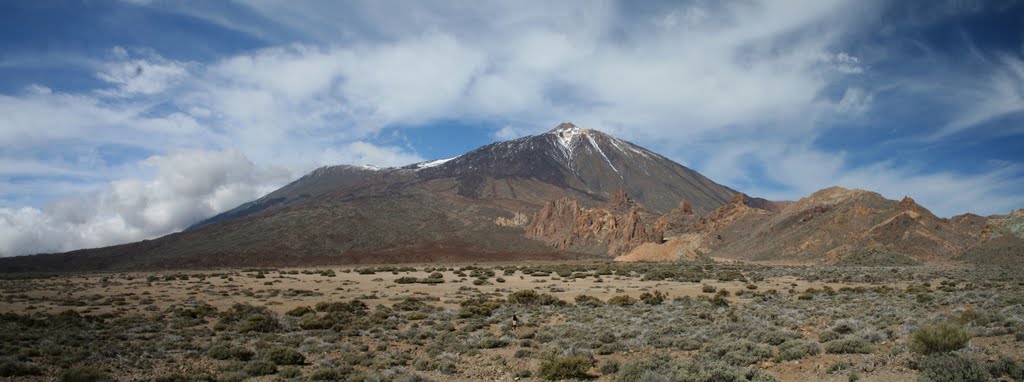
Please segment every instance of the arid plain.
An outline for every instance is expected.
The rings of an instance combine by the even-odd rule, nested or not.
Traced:
[[[1024,275],[1005,268],[988,268],[945,261],[898,267],[768,265],[705,261],[667,264],[574,263],[398,265],[43,275],[9,275],[0,281],[0,333],[2,340],[0,376],[21,380],[210,380],[461,380],[541,380],[586,379],[603,381],[844,380],[889,381],[956,375],[975,379],[1021,380],[1024,349]]]

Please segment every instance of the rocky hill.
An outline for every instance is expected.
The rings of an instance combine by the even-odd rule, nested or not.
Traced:
[[[728,203],[705,217],[696,219],[684,214],[677,214],[683,222],[692,222],[675,238],[657,246],[646,245],[642,252],[628,254],[620,259],[630,261],[676,259],[703,255],[740,260],[783,260],[809,262],[836,262],[849,255],[863,256],[868,251],[874,256],[887,253],[896,254],[917,260],[947,260],[956,258],[975,246],[983,235],[976,215],[963,215],[948,219],[939,218],[907,196],[899,202],[886,199],[877,193],[833,187],[815,193],[776,211],[752,207],[747,198],[740,193]]]
[[[966,251],[961,258],[963,260],[983,264],[1004,264],[1017,265],[1024,264],[1024,209],[1019,209],[1007,215],[997,215],[986,219],[984,225],[979,234],[979,239],[977,244]]]

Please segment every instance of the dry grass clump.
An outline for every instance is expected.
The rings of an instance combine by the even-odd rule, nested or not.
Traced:
[[[911,334],[911,349],[916,352],[927,355],[938,353],[947,352],[960,349],[966,346],[971,337],[971,332],[958,323],[953,321],[945,321],[937,323],[923,326]]]

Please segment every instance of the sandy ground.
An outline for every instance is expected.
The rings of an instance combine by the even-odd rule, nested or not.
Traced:
[[[116,313],[159,314],[169,307],[201,302],[225,311],[237,302],[265,306],[279,314],[300,306],[314,306],[319,302],[359,299],[371,306],[395,304],[411,296],[437,297],[430,305],[456,308],[459,301],[468,296],[491,293],[503,296],[517,290],[534,289],[568,301],[585,294],[605,300],[617,295],[637,297],[643,292],[657,290],[665,293],[669,297],[711,295],[701,290],[706,285],[731,292],[729,300],[741,304],[745,301],[734,294],[747,289],[745,282],[705,279],[702,283],[657,281],[645,281],[639,276],[607,276],[580,279],[559,277],[555,274],[539,277],[517,273],[505,276],[497,266],[522,264],[481,264],[497,273],[484,285],[474,285],[474,278],[457,276],[453,270],[470,264],[409,264],[401,267],[415,267],[417,271],[358,274],[353,267],[279,268],[264,271],[262,276],[255,270],[227,269],[202,271],[116,273],[99,273],[24,280],[0,279],[0,291],[6,299],[0,302],[0,313],[57,312],[72,309],[84,314]],[[456,379],[436,372],[422,373],[437,380],[517,380],[507,371],[527,369],[537,370],[539,360],[513,357],[514,347],[484,351],[461,361],[471,366]],[[822,354],[795,361],[757,365],[785,381],[847,381],[848,373],[827,374],[825,368],[839,360],[855,360],[868,356]],[[875,287],[879,284],[809,282],[791,276],[764,279],[756,283],[758,291],[775,290],[791,298],[809,288]],[[858,370],[862,381],[901,381],[916,380],[918,372],[898,367],[877,370],[871,369]],[[973,339],[978,343],[1022,358],[1019,344],[1010,336]],[[427,278],[430,273],[423,268],[443,265],[444,284],[399,284],[394,281],[401,277]],[[637,353],[626,353],[613,356],[623,360],[645,356]],[[164,280],[169,275],[189,275],[187,280]],[[894,288],[907,288],[906,284],[886,284]],[[600,376],[596,380],[611,380],[610,376]],[[884,347],[874,353],[887,352]],[[332,270],[334,275],[323,275]],[[258,380],[273,380],[269,377]]]
[[[394,281],[401,277],[426,278],[430,273],[421,270],[428,265],[410,265],[420,270],[411,272],[379,272],[369,275],[359,274],[347,267],[285,268],[267,271],[258,279],[256,271],[224,270],[185,272],[123,273],[102,273],[30,280],[0,280],[0,289],[12,294],[46,299],[42,301],[18,301],[0,303],[0,312],[34,312],[54,313],[73,308],[81,313],[140,312],[145,307],[135,302],[149,298],[160,311],[189,300],[203,301],[223,311],[236,303],[247,303],[266,306],[279,314],[300,306],[313,306],[320,302],[359,299],[371,306],[393,304],[415,295],[439,297],[434,305],[455,307],[464,296],[480,293],[504,294],[523,289],[534,289],[571,302],[577,295],[589,295],[605,300],[616,295],[638,296],[644,292],[656,290],[666,293],[668,297],[709,295],[701,291],[704,284],[733,292],[730,301],[744,301],[733,294],[745,289],[746,283],[735,281],[725,282],[707,279],[700,283],[645,281],[639,276],[603,276],[599,281],[592,277],[583,279],[561,278],[554,274],[538,277],[517,273],[511,276],[503,276],[500,271],[484,285],[473,285],[474,278],[456,276],[454,271],[442,271],[445,282],[441,284],[399,284]],[[782,277],[757,282],[759,291],[774,289],[784,294],[799,293],[808,288],[874,286],[866,283],[811,283],[792,277]],[[61,301],[103,300],[122,298],[128,303],[123,305],[81,306],[64,305]],[[163,275],[188,274],[190,279],[165,281]],[[333,270],[336,276],[323,276],[319,272]],[[159,280],[150,282],[147,277],[155,275]],[[475,288],[470,293],[459,288]],[[295,290],[298,295],[282,293]],[[497,282],[495,278],[502,278],[506,282]],[[449,269],[462,266],[446,265]],[[904,285],[889,285],[900,289]],[[300,274],[286,274],[296,270]],[[196,275],[207,275],[204,280]]]

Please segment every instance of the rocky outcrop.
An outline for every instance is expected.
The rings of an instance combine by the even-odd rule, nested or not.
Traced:
[[[622,191],[612,195],[608,208],[585,208],[573,199],[564,198],[549,202],[535,215],[526,229],[527,237],[545,242],[563,251],[616,256],[625,253],[643,243],[663,241],[663,233],[656,228],[654,216],[637,206]]]
[[[690,203],[684,200],[679,205],[677,208],[658,218],[656,222],[656,228],[664,233],[665,237],[674,237],[688,232],[699,218],[694,212]]]
[[[513,212],[513,217],[509,218],[502,216],[495,218],[495,224],[500,226],[509,227],[524,227],[529,221],[529,217],[525,213],[518,211]]]
[[[1008,215],[1002,216],[995,216],[987,220],[985,227],[980,234],[982,242],[996,239],[1005,236],[1011,236],[1024,239],[1024,209],[1018,209]]]

